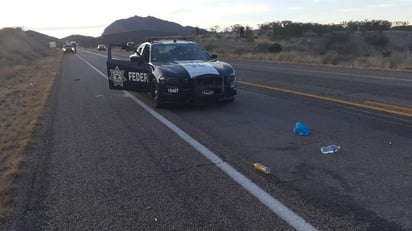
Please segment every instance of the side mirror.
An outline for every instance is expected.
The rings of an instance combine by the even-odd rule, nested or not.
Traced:
[[[211,56],[212,59],[217,59],[218,57],[218,55],[216,53],[212,53]]]
[[[130,56],[130,61],[136,63],[140,63],[144,62],[143,58],[139,55],[135,54]]]
[[[120,44],[121,49],[126,50],[127,48],[126,42],[125,44],[124,42]]]

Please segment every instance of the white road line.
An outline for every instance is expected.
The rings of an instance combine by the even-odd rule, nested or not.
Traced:
[[[207,148],[164,117],[127,91],[122,91],[131,99],[149,113],[174,132],[180,137],[197,150],[205,157],[208,159],[240,185],[255,197],[262,203],[270,209],[278,216],[298,231],[315,231],[317,229],[291,210],[285,206],[279,201],[266,192],[238,171]],[[79,55],[78,57],[85,63],[107,80],[107,76]]]
[[[82,50],[84,49],[80,50],[77,50],[85,53],[87,53],[92,54],[97,56],[104,57],[105,57],[106,59],[107,55],[105,55],[98,53],[93,52],[86,50]]]

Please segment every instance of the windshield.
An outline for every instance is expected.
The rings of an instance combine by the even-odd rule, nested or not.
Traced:
[[[212,59],[207,52],[202,48],[196,44],[189,43],[187,44],[179,44],[174,43],[170,44],[152,44],[151,62],[165,62],[182,61],[195,60],[208,61]]]

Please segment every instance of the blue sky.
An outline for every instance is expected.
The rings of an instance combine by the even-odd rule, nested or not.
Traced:
[[[372,20],[407,21],[412,25],[412,0],[379,0],[373,1],[369,0],[361,1],[345,0],[292,0],[288,1],[272,0],[210,0],[204,1],[182,0],[169,0],[147,1],[147,5],[142,1],[131,0],[101,1],[97,3],[85,0],[56,1],[52,0],[39,0],[35,1],[25,0],[8,1],[2,4],[2,12],[0,16],[0,27],[22,27],[60,38],[75,34],[94,36],[100,36],[106,26],[118,19],[128,18],[136,15],[144,17],[151,16],[178,23],[184,26],[196,26],[207,29],[217,25],[222,29],[230,25],[239,24],[256,28],[260,24],[268,22],[288,20],[295,22],[307,22],[327,24],[353,20]]]

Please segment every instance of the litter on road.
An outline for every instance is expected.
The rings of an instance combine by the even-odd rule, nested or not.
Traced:
[[[296,122],[294,129],[293,128],[293,133],[298,134],[302,136],[308,136],[310,134],[310,130],[306,125],[305,123],[301,122]]]
[[[338,152],[341,148],[342,147],[334,144],[332,145],[321,147],[321,149],[320,150],[322,154],[330,154]]]
[[[271,169],[269,167],[262,165],[264,164],[258,163],[253,163],[254,166],[256,170],[262,172],[266,174],[270,174],[271,173]]]

